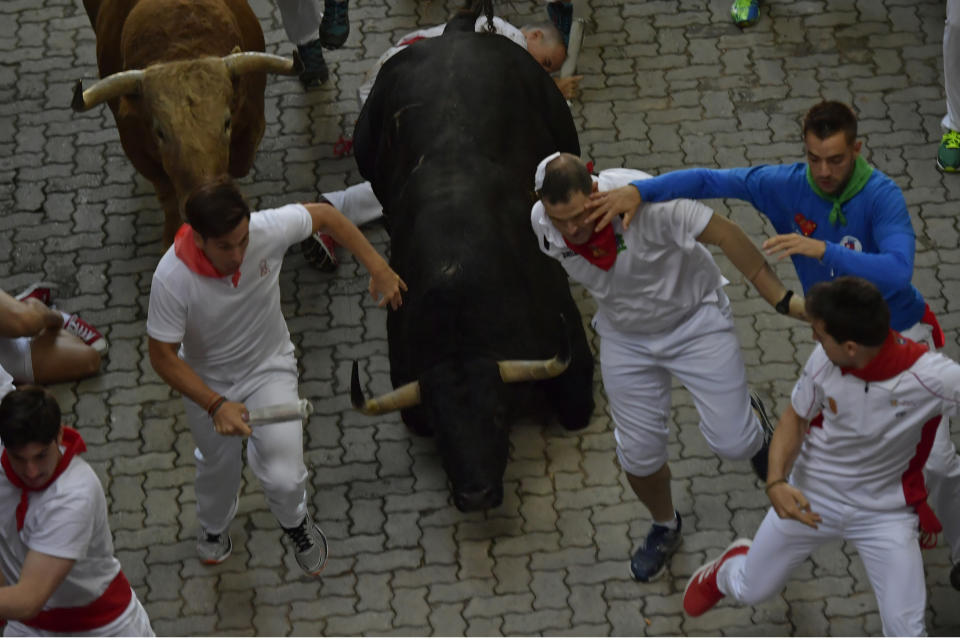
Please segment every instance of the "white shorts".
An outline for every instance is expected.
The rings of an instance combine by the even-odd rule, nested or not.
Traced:
[[[32,339],[28,337],[19,337],[17,338],[0,338],[0,366],[12,376],[17,383],[34,383],[34,378],[31,353],[31,345]]]
[[[643,477],[653,474],[667,462],[668,421],[671,405],[671,375],[675,376],[690,391],[701,419],[699,426],[711,449],[719,455],[731,459],[749,459],[761,449],[763,441],[760,426],[750,406],[745,369],[727,296],[721,290],[718,303],[705,303],[676,328],[668,332],[653,334],[624,333],[612,328],[601,313],[594,317],[594,326],[601,336],[600,359],[602,376],[614,424],[618,458],[623,469],[632,475]]]

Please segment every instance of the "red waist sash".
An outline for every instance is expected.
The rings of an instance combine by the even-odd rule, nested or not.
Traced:
[[[100,597],[87,605],[76,607],[63,607],[44,610],[33,618],[21,621],[25,625],[46,631],[64,633],[88,631],[101,627],[114,621],[126,610],[133,596],[130,584],[121,570]]]

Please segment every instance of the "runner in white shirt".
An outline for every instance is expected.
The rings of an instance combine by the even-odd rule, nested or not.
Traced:
[[[280,307],[279,275],[286,248],[322,229],[354,253],[371,274],[369,291],[383,305],[399,306],[405,285],[353,224],[327,203],[296,204],[251,214],[241,195],[226,177],[197,188],[184,203],[188,224],[179,230],[174,244],[161,259],[153,278],[147,323],[151,364],[161,377],[184,396],[185,413],[195,441],[197,510],[200,526],[197,549],[203,563],[221,563],[233,550],[228,528],[236,512],[242,471],[242,437],[248,437],[247,459],[264,488],[269,507],[292,542],[296,560],[306,574],[317,575],[326,561],[326,539],[307,511],[301,420],[257,426],[253,432],[247,422],[249,409],[299,400],[295,351]]]
[[[624,169],[605,170],[593,179],[579,158],[568,154],[553,154],[540,163],[534,183],[541,200],[534,205],[530,217],[541,251],[558,260],[572,278],[587,287],[599,307],[592,324],[601,337],[600,358],[602,376],[614,423],[618,458],[636,495],[652,514],[653,526],[630,561],[634,578],[646,582],[657,577],[680,542],[680,518],[672,503],[667,448],[671,375],[675,375],[691,393],[701,418],[700,428],[712,450],[729,459],[750,459],[761,478],[766,478],[766,447],[762,427],[750,404],[764,413],[758,398],[751,398],[728,299],[722,288],[727,282],[703,243],[716,245],[778,311],[802,318],[803,300],[788,293],[758,250],[738,226],[699,203],[687,200],[643,205],[643,212],[627,230],[615,219],[611,227],[595,234],[584,207],[592,192],[611,189],[648,176],[642,172]]]
[[[103,490],[95,473],[78,455],[87,449],[78,432],[60,425],[60,410],[55,399],[39,387],[27,387],[8,393],[0,403],[0,460],[3,470],[0,482],[0,586],[0,618],[6,618],[5,636],[150,636],[154,635],[146,613],[124,575],[114,553]]]
[[[753,540],[736,540],[721,556],[694,572],[684,594],[684,608],[690,616],[702,615],[727,594],[743,604],[756,604],[778,594],[794,569],[824,542],[843,539],[855,544],[878,600],[884,635],[923,636],[926,592],[920,546],[933,546],[941,525],[926,502],[923,468],[942,415],[957,416],[960,405],[960,365],[890,330],[889,313],[880,291],[864,279],[844,276],[828,283],[817,283],[808,292],[806,307],[818,345],[809,358],[793,391],[791,403],[779,420],[770,448],[767,493],[772,505]],[[823,425],[813,427],[809,421],[822,411]]]

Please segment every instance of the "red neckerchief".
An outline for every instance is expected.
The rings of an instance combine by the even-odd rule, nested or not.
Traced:
[[[588,241],[582,244],[574,244],[564,238],[566,245],[575,252],[583,257],[592,264],[606,271],[613,267],[617,254],[617,245],[614,231],[612,225],[608,225],[598,232],[595,231]]]
[[[86,446],[78,431],[64,425],[63,430],[63,442],[65,449],[49,481],[42,486],[37,488],[27,487],[15,472],[10,462],[6,448],[0,456],[0,463],[10,483],[22,491],[20,501],[16,509],[17,527],[18,531],[22,530],[28,505],[30,491],[42,491],[49,487],[61,474],[68,466],[74,455],[86,451]]]
[[[197,246],[193,239],[193,228],[188,224],[184,223],[176,234],[174,245],[175,255],[193,272],[204,277],[223,278],[227,275],[219,272],[202,250]],[[231,280],[234,287],[237,287],[240,276],[239,268],[233,275]]]
[[[906,370],[911,366],[928,350],[926,346],[914,342],[902,336],[891,329],[879,352],[867,365],[860,369],[840,368],[843,375],[850,374],[867,382],[875,382],[889,379]]]
[[[920,322],[932,326],[932,341],[935,347],[938,349],[942,348],[945,344],[945,335],[935,316],[928,304],[925,307],[924,314],[920,321]]]

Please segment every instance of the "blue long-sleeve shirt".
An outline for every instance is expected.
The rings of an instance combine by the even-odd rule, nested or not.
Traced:
[[[881,291],[890,309],[892,329],[902,331],[917,323],[923,315],[926,306],[921,293],[911,284],[915,247],[915,236],[902,192],[890,178],[875,169],[863,189],[842,206],[847,224],[831,224],[828,217],[833,204],[818,196],[808,185],[804,162],[790,165],[763,165],[755,167],[720,170],[700,169],[679,170],[650,179],[632,182],[645,202],[656,202],[682,198],[736,198],[749,202],[769,219],[779,234],[796,233],[826,242],[826,250],[821,260],[799,255],[791,256],[804,292],[815,283],[846,275],[863,277],[876,285]]]

